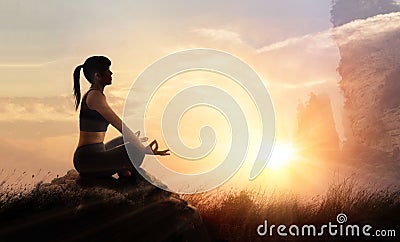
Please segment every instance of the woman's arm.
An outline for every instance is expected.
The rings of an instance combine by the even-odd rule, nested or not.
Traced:
[[[133,145],[139,150],[143,153],[147,154],[158,155],[169,155],[168,152],[170,150],[158,151],[158,146],[157,141],[150,142],[150,145],[145,147],[141,142],[138,136],[133,132],[129,128],[119,117],[111,108],[108,104],[105,97],[101,92],[97,91],[91,91],[87,97],[86,102],[89,108],[97,111],[112,125],[122,134],[124,130],[124,137]],[[153,147],[154,143],[156,145],[154,149]]]

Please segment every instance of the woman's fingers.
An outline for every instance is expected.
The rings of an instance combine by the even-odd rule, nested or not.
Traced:
[[[141,132],[140,131],[140,130],[134,133],[138,138],[139,136],[139,138],[141,142],[145,142],[148,141],[148,137],[140,137]]]
[[[152,154],[154,154],[154,151],[153,146],[155,142],[155,140],[153,140],[147,147],[149,148]]]
[[[158,142],[156,140],[155,145],[155,149],[157,152],[158,148]]]
[[[169,155],[171,155],[167,152],[169,152],[169,149],[161,151],[156,152],[158,153],[156,154],[162,156]]]
[[[153,140],[149,145],[151,149],[153,154],[156,155],[164,156],[167,155],[171,155],[167,152],[169,152],[169,149],[164,150],[160,151],[158,151],[159,145],[158,147],[158,142],[155,140]]]
[[[154,155],[155,153],[156,155],[158,148],[158,144],[156,140],[153,140],[150,144],[151,149]]]

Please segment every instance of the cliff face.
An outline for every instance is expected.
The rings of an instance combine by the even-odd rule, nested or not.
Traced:
[[[400,146],[400,100],[399,96],[400,90],[400,52],[398,48],[400,44],[400,19],[398,13],[376,16],[373,20],[361,22],[358,26],[369,25],[369,29],[375,30],[370,34],[366,33],[365,28],[352,29],[351,36],[363,36],[359,38],[349,38],[345,41],[341,40],[347,36],[335,36],[341,57],[340,65],[338,71],[341,76],[340,86],[345,97],[344,116],[345,133],[348,144],[359,144],[371,149],[391,154]],[[365,18],[381,14],[400,11],[399,5],[395,4],[391,1],[380,1],[338,0],[332,9],[332,21],[335,26],[345,24],[355,19]],[[387,26],[396,20],[398,28],[385,29],[385,20]]]
[[[38,184],[34,190],[21,197],[16,197],[13,201],[6,204],[1,204],[0,215],[0,241],[7,241],[155,241],[208,241],[209,239],[197,209],[175,195],[160,189],[149,183],[138,174],[136,178],[125,178],[121,179],[107,178],[97,179],[80,177],[75,170],[71,170],[63,177],[55,179],[50,183]]]
[[[351,43],[340,47],[341,59],[340,66],[338,70],[342,78],[340,85],[345,98],[345,103],[344,110],[348,120],[348,124],[347,128],[351,128],[346,133],[357,142],[365,145],[369,147],[387,152],[391,152],[394,146],[400,145],[400,122],[399,118],[400,111],[397,99],[400,92],[400,88],[397,84],[400,80],[399,72],[397,68],[400,62],[400,53],[394,49],[395,46],[400,46],[400,33],[390,33],[375,39],[367,40]]]

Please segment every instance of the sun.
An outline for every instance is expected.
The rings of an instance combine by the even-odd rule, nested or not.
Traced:
[[[270,159],[267,164],[268,167],[273,170],[281,169],[288,166],[290,162],[294,160],[295,156],[295,149],[292,143],[276,143],[274,146]]]

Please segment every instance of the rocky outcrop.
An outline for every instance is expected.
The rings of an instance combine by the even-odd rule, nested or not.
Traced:
[[[322,158],[332,159],[336,158],[339,152],[339,137],[335,125],[331,103],[329,96],[325,93],[321,94],[317,94],[311,93],[309,101],[304,104],[299,104],[297,109],[298,129],[296,136],[296,146],[300,149],[302,153],[308,157],[311,156],[315,156]]]
[[[71,170],[63,177],[55,179],[50,183],[38,184],[31,192],[15,199],[11,204],[3,204],[0,213],[0,241],[150,241],[208,241],[209,239],[197,209],[181,199],[175,194],[160,189],[152,185],[139,175],[129,178],[82,178],[75,170]]]
[[[366,21],[364,25],[372,25],[368,27],[374,30],[373,34],[367,35],[366,28],[362,29],[355,28],[344,33],[353,37],[341,40],[347,36],[336,36],[336,42],[340,51],[341,59],[338,71],[341,76],[340,86],[345,97],[344,116],[344,123],[346,144],[361,145],[366,148],[386,153],[390,156],[400,145],[400,101],[399,97],[400,89],[400,53],[397,48],[400,44],[400,27],[380,31],[376,29],[385,27],[385,19],[383,15],[373,21]],[[356,19],[363,19],[377,15],[400,11],[400,7],[392,1],[373,0],[369,1],[353,0],[336,0],[332,10],[332,21],[335,26],[342,25]],[[391,24],[395,21],[400,21],[398,15],[391,13],[386,23]],[[357,35],[363,37],[355,39]]]
[[[342,78],[340,85],[345,97],[345,115],[347,116],[351,132],[345,132],[351,134],[356,141],[369,147],[387,152],[391,152],[393,147],[400,144],[400,123],[398,118],[400,113],[399,107],[397,103],[389,104],[386,100],[393,98],[397,98],[397,94],[394,95],[387,91],[389,86],[395,86],[394,83],[400,81],[399,76],[396,78],[389,78],[397,72],[396,68],[400,62],[400,53],[387,46],[400,46],[400,33],[392,33],[373,40],[365,41],[341,47],[341,64],[338,70]],[[399,93],[400,89],[390,89]]]

